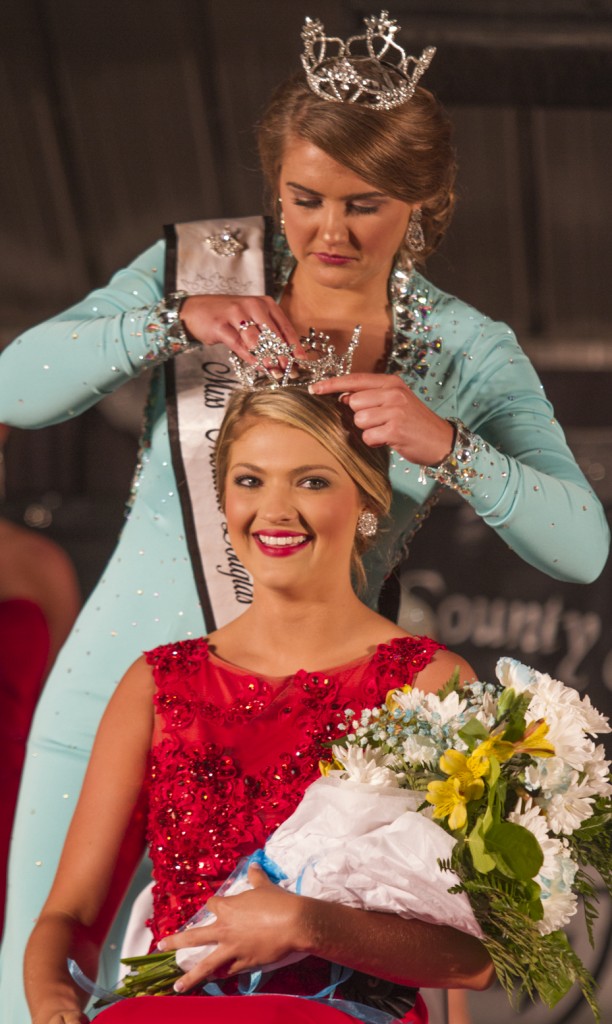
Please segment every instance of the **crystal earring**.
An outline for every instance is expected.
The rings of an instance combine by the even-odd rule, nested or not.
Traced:
[[[422,226],[422,213],[421,209],[417,207],[411,213],[405,239],[406,244],[412,256],[413,255],[422,252],[425,246],[425,238]]]
[[[373,512],[364,509],[359,514],[357,522],[357,533],[364,538],[371,538],[375,536],[378,528],[378,518]]]
[[[278,200],[278,220],[281,232],[284,234],[285,232],[285,221],[282,202],[282,199],[279,195]]]

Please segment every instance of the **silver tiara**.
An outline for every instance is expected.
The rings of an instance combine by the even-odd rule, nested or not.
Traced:
[[[357,103],[373,109],[389,110],[404,103],[413,96],[417,83],[430,64],[436,51],[436,47],[427,47],[418,59],[409,55],[393,40],[399,28],[396,20],[388,18],[388,11],[381,11],[379,18],[373,15],[363,18],[367,33],[350,37],[346,42],[336,37],[326,37],[322,21],[306,18],[302,33],[304,51],[301,58],[310,88],[320,97],[331,102]],[[370,62],[375,62],[380,73],[372,78]],[[334,52],[328,54],[330,46]]]
[[[352,368],[352,358],[359,341],[361,325],[356,326],[345,354],[339,357],[328,336],[311,328],[307,336],[300,339],[305,350],[314,355],[310,358],[296,356],[294,348],[277,335],[268,325],[262,323],[257,346],[250,351],[257,362],[247,363],[233,353],[229,353],[229,360],[242,387],[248,391],[273,390],[290,387],[299,387],[304,389],[322,379],[349,374]]]

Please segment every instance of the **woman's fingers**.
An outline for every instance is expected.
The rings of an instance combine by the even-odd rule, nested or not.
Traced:
[[[372,447],[387,445],[407,460],[418,464],[435,465],[445,458],[451,450],[453,441],[453,427],[447,420],[440,417],[415,395],[399,375],[356,373],[320,381],[308,388],[312,394],[337,394],[342,402],[350,407],[353,412],[355,425],[361,430],[364,443]]]
[[[369,373],[352,373],[346,375],[328,378],[310,385],[309,390],[311,394],[320,395],[338,393],[354,393],[372,389],[377,390],[383,387],[405,387],[400,378],[393,375]]]
[[[203,345],[224,344],[239,357],[252,362],[248,354],[258,343],[261,330],[265,324],[283,340],[292,346],[298,355],[303,355],[304,351],[295,329],[282,310],[270,296],[193,295],[185,299],[181,307],[181,318],[189,334]]]
[[[165,950],[204,945],[214,945],[213,949],[176,982],[177,991],[184,991],[208,979],[224,977],[255,969],[264,964],[276,962],[300,947],[300,927],[303,903],[302,899],[275,886],[258,866],[250,865],[248,877],[252,889],[233,896],[215,897],[208,901],[207,907],[217,918],[212,924],[189,929],[164,939],[159,946]]]

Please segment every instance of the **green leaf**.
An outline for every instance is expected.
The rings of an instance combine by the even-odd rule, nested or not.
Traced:
[[[468,746],[471,751],[475,745],[475,741],[481,741],[488,738],[489,734],[484,726],[475,718],[471,718],[459,732],[458,734]]]
[[[496,758],[490,758],[490,777],[488,781],[488,787],[487,802],[488,808],[485,816],[486,832],[493,823],[497,824],[503,820],[504,815],[507,786],[505,779],[501,775],[501,770],[499,762]]]
[[[532,879],[539,871],[543,862],[543,854],[540,846],[534,835],[522,826],[508,822],[501,822],[492,825],[483,837],[486,853],[495,860],[496,865],[503,873],[515,878],[526,881]]]
[[[509,713],[518,698],[518,696],[512,688],[505,688],[501,694],[498,701],[498,715],[503,716]]]
[[[550,1008],[554,1007],[558,1001],[566,995],[576,979],[567,973],[557,972],[550,972],[545,975],[541,973],[538,977],[538,991],[541,999]],[[558,931],[547,936],[547,944],[549,952],[553,952],[560,956],[571,951],[571,947],[564,932]]]
[[[473,864],[476,871],[485,874],[493,870],[496,865],[496,861],[487,851],[485,847],[483,818],[479,818],[467,839]]]
[[[489,760],[489,771],[487,781],[490,791],[495,789],[498,780],[501,772],[500,763],[496,757],[492,756]]]
[[[517,909],[524,912],[532,921],[539,921],[543,920],[544,912],[542,901],[538,894],[537,898],[523,904],[517,904]]]
[[[453,692],[457,692],[461,689],[459,668],[456,666],[446,683],[438,690],[437,695],[442,701]]]
[[[506,689],[498,701],[498,713],[501,719],[505,720],[504,739],[510,742],[514,742],[522,737],[526,727],[525,714],[531,700],[531,694],[516,694],[514,690]]]
[[[518,711],[513,711],[508,720],[503,736],[504,740],[513,743],[522,738],[525,732],[526,726],[526,721],[524,715]]]
[[[612,819],[612,814],[609,812],[604,812],[600,814],[594,814],[582,824],[579,828],[574,831],[573,836],[579,839],[590,839],[606,828]]]

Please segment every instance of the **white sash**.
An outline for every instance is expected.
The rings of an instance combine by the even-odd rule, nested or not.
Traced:
[[[166,364],[168,420],[174,467],[182,508],[188,547],[207,629],[211,631],[234,619],[252,601],[252,580],[237,558],[229,541],[225,519],[218,504],[214,480],[214,445],[227,401],[236,384],[225,345],[215,344],[190,350]],[[260,295],[271,292],[271,282],[266,281],[266,223],[261,216],[228,221],[198,221],[167,228],[166,293],[182,289],[190,293]],[[205,242],[208,237],[218,235],[227,226],[247,248],[233,256],[219,255]]]

